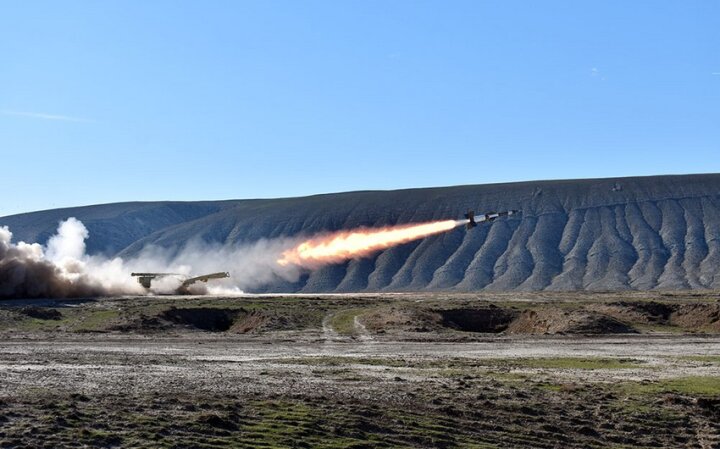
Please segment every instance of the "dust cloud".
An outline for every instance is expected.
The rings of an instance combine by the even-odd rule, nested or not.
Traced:
[[[110,257],[86,254],[85,241],[89,235],[87,228],[78,220],[72,217],[59,223],[57,231],[44,245],[12,241],[12,233],[8,227],[0,227],[0,298],[66,298],[174,293],[185,277],[220,271],[230,271],[231,279],[193,284],[189,291],[194,294],[242,294],[245,289],[251,289],[281,279],[293,282],[299,278],[302,268],[295,266],[282,266],[277,263],[279,256],[296,242],[291,239],[262,240],[246,245],[223,245],[192,241],[177,250],[148,246],[133,258]],[[174,273],[179,275],[154,280],[151,291],[146,290],[131,276],[131,272],[151,272]]]

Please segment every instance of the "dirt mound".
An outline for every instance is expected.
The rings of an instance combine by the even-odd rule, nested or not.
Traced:
[[[236,333],[248,333],[259,329],[265,325],[268,320],[266,316],[260,313],[252,311],[248,313],[243,310],[244,313],[239,314],[229,331]]]
[[[151,333],[164,331],[172,328],[174,326],[167,321],[155,316],[150,317],[142,314],[140,317],[130,322],[128,322],[112,325],[107,328],[108,331],[147,333]]]
[[[642,324],[665,324],[669,321],[671,314],[677,310],[678,305],[653,301],[619,301],[606,304],[600,304],[590,308],[621,321]]]
[[[161,313],[158,317],[172,323],[212,332],[222,332],[229,331],[237,333],[245,333],[253,331],[265,324],[266,318],[263,314],[254,311],[250,312],[244,309],[204,308],[172,308]]]
[[[612,317],[589,311],[576,310],[572,311],[564,311],[558,308],[543,308],[545,309],[527,310],[523,311],[507,328],[507,333],[520,334],[557,334],[561,333],[574,334],[603,334],[636,333],[634,329]]]
[[[159,317],[173,323],[213,332],[221,332],[229,330],[234,323],[239,310],[212,308],[172,308],[161,313]]]
[[[111,326],[108,330],[121,332],[154,333],[167,331],[180,327],[187,329],[215,332],[247,333],[258,330],[266,323],[266,318],[263,314],[253,311],[248,311],[242,308],[238,309],[205,307],[187,308],[177,308],[173,307],[154,316],[142,315],[133,321]]]
[[[237,431],[239,427],[235,420],[234,420],[229,417],[225,417],[215,414],[211,413],[209,414],[204,414],[199,416],[196,422],[199,426],[232,431]]]
[[[36,307],[23,307],[17,311],[21,314],[33,318],[44,320],[60,320],[63,316],[61,312],[55,309],[50,308]]]
[[[697,304],[685,304],[679,305],[669,318],[670,324],[692,330],[720,331],[720,304],[716,303],[699,303]]]
[[[483,333],[499,333],[505,330],[519,312],[514,309],[492,306],[476,308],[468,307],[453,309],[402,308],[392,307],[380,310],[363,316],[363,322],[368,330],[375,332],[387,331],[391,329],[415,332],[424,332],[439,331],[448,328],[461,331]]]
[[[519,314],[518,310],[502,308],[492,305],[485,308],[465,308],[441,310],[436,310],[435,313],[439,314],[442,318],[442,323],[444,326],[463,331],[485,333],[499,333],[507,329],[510,324]]]
[[[407,308],[390,307],[377,310],[363,316],[362,321],[366,328],[372,332],[381,333],[391,330],[400,330],[416,332],[428,332],[441,329],[443,319],[440,314],[432,310]]]
[[[720,303],[695,303],[691,304],[658,302],[654,301],[619,301],[606,304],[594,305],[591,310],[604,314],[622,322],[634,324],[676,326],[691,331],[699,331],[720,332]]]
[[[578,310],[569,311],[553,306],[521,311],[511,307],[501,307],[493,305],[478,307],[466,307],[447,309],[401,308],[392,307],[376,311],[363,317],[363,322],[371,332],[387,332],[393,330],[416,332],[425,332],[450,330],[479,333],[547,334],[567,333],[572,334],[604,334],[635,333],[635,329],[612,317],[594,311]]]

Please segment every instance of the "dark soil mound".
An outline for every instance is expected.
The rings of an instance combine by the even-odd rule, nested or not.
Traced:
[[[628,325],[608,316],[590,314],[580,319],[570,323],[565,333],[591,334],[613,334],[636,333],[638,332]]]
[[[499,333],[507,329],[510,324],[519,314],[515,309],[506,309],[490,305],[492,306],[485,308],[467,308],[440,310],[434,311],[442,316],[443,325],[449,327],[462,331],[486,333]]]
[[[249,312],[251,313],[243,313],[238,316],[229,330],[236,333],[248,333],[256,330],[266,323],[266,316],[257,312]],[[271,320],[274,325],[277,320]],[[281,326],[280,328],[285,328]],[[240,311],[244,312],[244,310]]]
[[[38,319],[47,320],[59,320],[63,317],[62,313],[55,309],[50,308],[34,307],[23,307],[18,312],[29,317]]]
[[[603,334],[636,333],[634,329],[612,317],[589,311],[566,311],[553,307],[534,310],[525,310],[509,326],[507,330],[509,333],[524,334],[556,334],[560,333],[579,334]]]
[[[243,309],[197,308],[172,308],[154,316],[142,316],[129,322],[118,324],[108,327],[110,331],[146,333],[155,333],[168,331],[179,326],[192,329],[213,332],[221,332],[246,333],[255,331],[266,323],[266,317],[256,312],[248,312]]]
[[[363,322],[368,330],[372,332],[382,333],[391,330],[397,330],[415,332],[427,332],[436,331],[442,329],[442,316],[436,312],[426,309],[418,309],[399,307],[383,308],[363,316]]]
[[[164,319],[176,324],[184,325],[207,331],[216,332],[221,332],[229,330],[233,325],[237,316],[241,311],[232,309],[210,308],[172,308],[161,313],[160,318]]]
[[[149,333],[165,331],[171,328],[172,324],[155,316],[151,317],[141,315],[140,317],[130,322],[113,325],[107,328],[111,331],[128,332]]]
[[[622,320],[629,320],[635,322],[641,322],[649,324],[658,323],[666,323],[670,317],[671,314],[677,310],[677,304],[664,303],[653,301],[619,301],[608,304],[608,308],[613,310],[612,316]]]
[[[714,303],[701,303],[697,304],[683,304],[678,306],[676,311],[670,317],[670,324],[693,330],[705,330],[716,331],[720,330],[720,304]]]
[[[613,317],[594,310],[568,310],[553,305],[520,311],[513,307],[502,307],[491,305],[476,307],[468,306],[449,309],[416,309],[391,307],[364,316],[363,321],[368,329],[374,332],[397,330],[416,332],[444,331],[450,329],[463,332],[486,333],[541,334],[612,334],[637,333],[632,327]]]
[[[238,430],[238,425],[232,420],[227,417],[223,417],[216,414],[205,414],[198,417],[197,422],[199,424],[202,426],[206,426],[217,429],[221,429],[225,430],[234,431]]]

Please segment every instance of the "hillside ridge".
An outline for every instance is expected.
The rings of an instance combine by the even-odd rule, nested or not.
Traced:
[[[0,218],[0,225],[8,225],[18,240],[43,242],[54,231],[58,221],[72,215],[84,222],[89,230],[88,251],[130,257],[149,244],[176,249],[192,239],[233,245],[286,236],[307,235],[357,227],[371,227],[460,217],[468,209],[484,212],[494,210],[520,209],[524,213],[467,231],[460,229],[389,249],[366,259],[359,259],[315,270],[293,285],[282,281],[265,287],[263,291],[336,292],[367,291],[450,290],[463,291],[552,290],[701,289],[720,288],[720,174],[703,174],[526,182],[378,191],[361,191],[290,198],[188,202],[119,203],[35,212]]]

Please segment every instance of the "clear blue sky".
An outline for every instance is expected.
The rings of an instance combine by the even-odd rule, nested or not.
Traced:
[[[341,1],[35,1],[3,1],[0,14],[0,215],[57,207],[132,200],[189,200],[293,196],[327,192],[501,182],[519,180],[710,172],[720,172],[720,1],[633,1]]]

